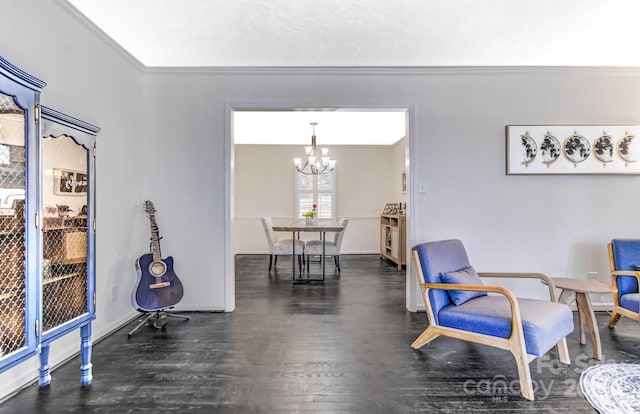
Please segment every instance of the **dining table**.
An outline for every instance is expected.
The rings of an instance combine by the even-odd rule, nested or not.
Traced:
[[[273,231],[293,232],[292,242],[293,246],[292,263],[292,280],[295,282],[324,282],[326,278],[326,259],[325,255],[326,249],[326,232],[339,232],[344,230],[344,225],[339,221],[335,219],[321,219],[315,220],[309,223],[304,219],[299,219],[283,225],[273,225]],[[322,278],[311,278],[308,270],[305,278],[304,276],[304,266],[302,266],[299,277],[296,277],[296,257],[295,240],[300,238],[300,232],[319,232],[322,243],[322,254],[321,259]]]

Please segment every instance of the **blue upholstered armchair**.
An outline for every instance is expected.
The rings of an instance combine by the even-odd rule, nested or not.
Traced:
[[[412,252],[429,323],[427,327],[411,346],[418,349],[439,336],[446,336],[508,350],[513,354],[517,367],[521,392],[526,399],[534,400],[534,395],[529,365],[532,360],[543,355],[557,344],[559,359],[567,365],[570,361],[565,337],[574,330],[572,310],[566,305],[557,303],[553,281],[547,276],[537,273],[476,273],[470,264],[462,242],[458,240],[443,240],[419,244],[413,247]],[[504,277],[538,278],[548,286],[551,301],[518,298],[509,290],[499,286],[484,285],[479,276]]]
[[[612,328],[617,324],[621,316],[625,316],[637,322],[640,322],[640,294],[638,289],[640,277],[640,240],[636,239],[613,239],[608,245],[609,259],[611,271],[612,282],[612,286],[614,290],[614,309],[609,321],[609,327]]]

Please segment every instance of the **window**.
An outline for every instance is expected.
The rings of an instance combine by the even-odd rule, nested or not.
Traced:
[[[296,218],[301,218],[303,213],[311,210],[314,203],[318,205],[318,219],[335,218],[337,215],[337,200],[336,169],[327,174],[317,175],[307,175],[297,172],[294,167],[295,181],[296,185],[295,194],[295,200],[296,204],[295,209]]]

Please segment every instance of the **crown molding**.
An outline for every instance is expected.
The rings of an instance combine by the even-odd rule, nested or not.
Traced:
[[[376,67],[288,67],[281,66],[263,67],[251,67],[239,66],[237,67],[145,67],[144,72],[150,74],[208,74],[231,75],[258,75],[265,76],[274,75],[301,76],[364,75],[382,76],[389,75],[419,76],[484,75],[511,75],[528,74],[549,75],[560,74],[609,75],[613,74],[627,76],[640,76],[640,67],[588,66],[446,66]]]
[[[142,72],[146,66],[131,54],[93,22],[90,20],[74,6],[66,0],[53,0],[57,3],[75,20],[89,30],[89,32],[93,33],[108,46],[136,69]]]

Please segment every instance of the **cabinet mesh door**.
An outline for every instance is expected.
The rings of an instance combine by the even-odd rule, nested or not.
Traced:
[[[87,154],[87,150],[69,137],[64,135],[59,137],[47,137],[42,140],[43,176],[43,317],[43,330],[47,331],[82,315],[87,312]]]
[[[26,301],[25,274],[25,191],[26,187],[25,140],[25,113],[15,102],[13,98],[0,92],[0,355],[7,355],[25,346],[25,305]]]

